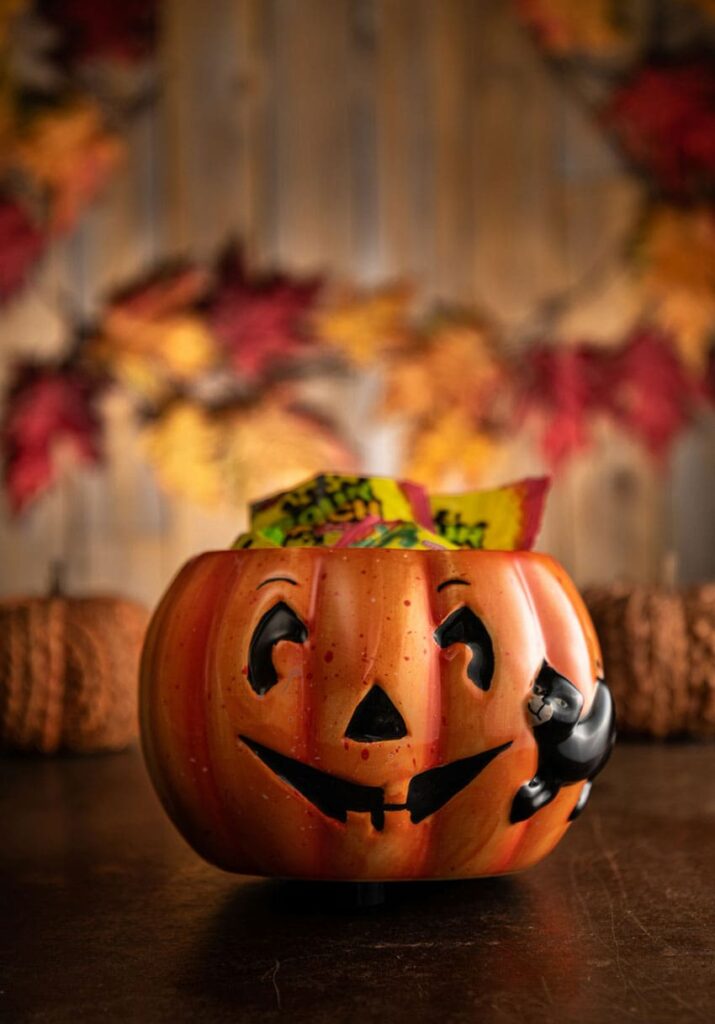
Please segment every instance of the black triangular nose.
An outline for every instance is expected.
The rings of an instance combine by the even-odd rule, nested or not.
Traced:
[[[407,730],[403,717],[382,688],[376,684],[371,689],[355,710],[346,730],[345,737],[360,742],[372,742],[399,739],[407,735]]]

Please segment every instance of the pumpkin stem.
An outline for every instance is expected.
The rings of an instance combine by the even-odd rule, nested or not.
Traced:
[[[679,560],[677,552],[671,549],[664,554],[661,565],[661,581],[663,586],[667,589],[671,590],[675,589],[678,580],[679,572]]]
[[[65,564],[63,560],[58,559],[51,562],[50,569],[49,588],[48,593],[50,597],[55,598],[63,596],[65,592],[64,586],[66,573],[65,570]]]

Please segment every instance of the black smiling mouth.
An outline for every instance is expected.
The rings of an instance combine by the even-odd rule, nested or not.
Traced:
[[[306,798],[326,816],[345,823],[348,811],[369,813],[373,827],[379,831],[383,830],[386,812],[408,811],[412,822],[417,824],[438,810],[477,777],[488,764],[512,745],[511,741],[472,756],[430,769],[413,776],[409,783],[406,802],[402,804],[385,803],[384,788],[357,784],[332,775],[277,752],[241,734],[240,740],[275,774]]]

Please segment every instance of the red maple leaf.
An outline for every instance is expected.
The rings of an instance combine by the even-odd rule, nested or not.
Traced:
[[[78,462],[92,464],[101,461],[100,422],[95,403],[99,382],[77,369],[48,369],[32,365],[19,368],[15,384],[8,395],[0,437],[4,459],[4,481],[13,513],[19,513],[56,481],[59,454]]]
[[[45,243],[45,238],[21,207],[10,199],[0,199],[0,302],[7,300],[23,286],[31,269],[42,253]]]
[[[322,282],[318,279],[295,280],[279,273],[252,279],[247,274],[240,253],[232,250],[220,260],[217,287],[208,309],[209,324],[224,348],[236,373],[252,382],[276,365],[292,361],[303,354],[311,339],[301,325],[314,303]]]
[[[655,179],[656,184],[667,192],[682,195],[712,188],[715,171],[715,70],[709,62],[691,62],[686,64],[663,66],[645,66],[614,93],[604,113],[604,122],[617,136],[627,155],[638,166]]]
[[[590,416],[598,402],[598,396],[601,390],[598,379],[598,361],[595,351],[588,345],[561,348],[538,345],[526,352],[524,367],[524,381],[520,404],[521,414],[538,411],[543,419],[542,449],[549,464],[556,469],[575,453],[587,447],[590,441]]]
[[[655,458],[664,458],[677,434],[692,420],[696,398],[696,386],[683,367],[673,346],[663,334],[654,329],[642,328],[634,331],[623,348],[610,356],[609,375],[613,384],[608,390],[607,402],[616,420],[643,443]]]
[[[566,347],[535,346],[526,356],[520,403],[521,414],[537,411],[543,420],[541,443],[545,457],[554,469],[590,443],[593,417],[606,414],[639,440],[655,458],[664,457],[676,436],[692,418],[697,395],[695,385],[681,364],[673,347],[665,336],[653,329],[643,327],[635,330],[620,348],[613,350],[588,344]]]
[[[70,59],[82,61],[97,58],[108,58],[133,63],[145,57],[154,47],[157,27],[157,0],[98,0],[41,0],[40,9],[45,18],[60,29],[63,36],[64,48]]]

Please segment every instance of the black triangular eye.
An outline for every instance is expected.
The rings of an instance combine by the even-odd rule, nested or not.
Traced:
[[[248,680],[254,691],[261,696],[266,694],[278,681],[276,671],[272,661],[272,650],[274,645],[283,639],[302,644],[307,638],[308,632],[307,628],[294,611],[285,602],[280,602],[263,615],[257,626],[250,643],[249,651]]]
[[[490,687],[494,671],[494,657],[492,641],[481,619],[467,605],[454,610],[435,632],[434,639],[442,649],[456,643],[465,643],[472,654],[467,670],[468,678],[486,692]]]

